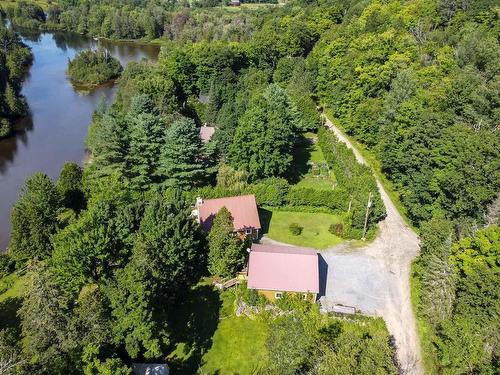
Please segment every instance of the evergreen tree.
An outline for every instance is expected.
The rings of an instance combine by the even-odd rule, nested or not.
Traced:
[[[126,170],[126,156],[128,152],[129,142],[129,132],[128,125],[121,116],[112,112],[109,112],[96,119],[90,127],[86,144],[92,156],[91,162],[89,166],[90,171],[89,174],[96,177],[104,176],[108,176],[114,173],[118,173],[118,175],[123,176]]]
[[[70,208],[78,211],[84,207],[85,201],[82,184],[82,169],[78,164],[71,162],[66,162],[61,170],[59,178],[56,186],[61,198],[61,202],[64,207]]]
[[[145,95],[138,95],[132,99],[131,108],[127,116],[130,132],[130,146],[127,161],[128,169],[127,174],[130,179],[132,187],[137,190],[148,190],[154,182],[155,173],[158,168],[160,151],[163,142],[165,130],[165,125],[162,120],[149,97]]]
[[[23,188],[19,199],[14,206],[11,217],[12,228],[9,249],[10,252],[15,259],[23,261],[30,259],[42,259],[50,255],[52,250],[52,246],[50,240],[53,233],[55,232],[57,224],[57,213],[59,209],[60,199],[59,195],[51,179],[46,175],[42,173],[35,173],[33,176],[27,179]]]
[[[148,203],[135,244],[131,260],[125,269],[117,272],[116,282],[111,284],[107,293],[111,302],[114,323],[113,328],[116,341],[125,343],[126,350],[132,358],[155,358],[162,354],[162,350],[169,342],[169,334],[166,318],[172,310],[172,302],[178,298],[180,293],[198,280],[205,261],[202,237],[199,227],[191,218],[189,208],[177,193],[171,201],[159,196]]]
[[[91,282],[99,282],[103,276],[110,276],[113,266],[118,266],[125,261],[118,256],[121,249],[119,238],[115,233],[113,222],[115,214],[115,209],[113,205],[103,200],[96,203],[81,215],[79,219],[56,234],[53,241],[54,245],[52,264],[57,279],[66,291],[76,294],[84,284]]]
[[[241,119],[229,152],[229,159],[233,167],[246,170],[253,180],[266,177],[284,176],[291,164],[293,147],[295,142],[295,135],[298,125],[298,117],[295,108],[291,103],[286,91],[274,84],[268,87],[263,94],[256,99],[249,107]]]
[[[242,268],[245,262],[245,248],[246,243],[238,238],[233,232],[233,219],[226,207],[222,207],[220,211],[215,216],[212,227],[208,236],[209,249],[208,260],[208,269],[211,274],[223,277],[229,277],[233,275]]]
[[[167,131],[164,144],[161,148],[161,157],[158,173],[165,187],[178,187],[187,188],[195,185],[204,176],[204,169],[199,157],[201,150],[201,142],[199,136],[199,130],[192,120],[184,118],[174,122]]]
[[[71,374],[68,347],[72,345],[68,340],[68,324],[70,317],[69,305],[70,301],[62,291],[60,287],[55,281],[47,268],[38,266],[29,273],[27,289],[27,293],[19,312],[21,323],[23,342],[27,343],[23,347],[23,356],[27,359],[26,366],[26,373],[48,374]]]

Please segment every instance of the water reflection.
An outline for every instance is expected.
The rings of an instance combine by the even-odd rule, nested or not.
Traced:
[[[81,50],[101,46],[105,48],[125,66],[130,60],[157,59],[159,47],[103,41],[98,41],[75,34],[57,33],[42,33],[19,29],[15,29],[22,37],[24,42],[31,47],[34,55],[34,62],[23,86],[23,94],[26,96],[32,116],[17,122],[14,136],[0,141],[0,249],[4,248],[8,241],[10,211],[26,178],[40,170],[55,179],[65,161],[81,162],[85,155],[84,141],[92,114],[103,95],[111,103],[116,89],[110,85],[100,87],[91,92],[82,92],[73,87],[67,78],[66,73],[68,59],[72,59]]]

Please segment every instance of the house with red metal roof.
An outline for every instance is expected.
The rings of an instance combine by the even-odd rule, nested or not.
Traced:
[[[225,206],[232,215],[234,231],[242,236],[249,237],[253,239],[258,239],[261,231],[261,226],[256,201],[254,195],[245,195],[243,196],[236,196],[204,200],[201,198],[197,198],[195,209],[193,213],[206,232],[210,231],[216,214]]]
[[[288,246],[253,244],[250,251],[247,275],[247,288],[256,290],[261,294],[265,296],[271,301],[282,298],[284,293],[299,294],[306,300],[314,302],[319,292],[319,259],[318,254],[314,249]]]

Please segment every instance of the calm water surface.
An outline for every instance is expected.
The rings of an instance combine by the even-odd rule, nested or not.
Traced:
[[[110,85],[96,89],[90,93],[81,92],[75,89],[67,78],[66,73],[68,58],[72,58],[81,50],[103,46],[125,66],[127,62],[145,59],[156,60],[159,50],[159,46],[116,43],[105,41],[97,41],[77,35],[54,33],[38,33],[19,31],[24,41],[32,50],[35,60],[23,85],[23,93],[27,99],[31,113],[30,118],[24,119],[17,124],[16,136],[0,141],[0,249],[7,247],[10,228],[10,213],[13,205],[19,196],[20,190],[26,178],[36,172],[41,171],[56,179],[63,164],[67,161],[73,161],[81,163],[85,155],[84,142],[93,111],[103,95],[109,102],[114,98],[115,88]]]

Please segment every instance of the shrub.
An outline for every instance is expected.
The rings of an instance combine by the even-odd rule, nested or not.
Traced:
[[[340,237],[342,237],[343,233],[343,224],[341,223],[334,223],[336,224],[331,224],[329,227],[329,231],[330,233]]]
[[[312,188],[304,188],[296,186],[293,186],[289,191],[286,198],[287,203],[292,206],[299,206],[322,207],[327,208],[337,213],[345,212],[348,208],[349,196],[345,190],[339,187],[334,190],[319,190]]]
[[[11,259],[9,255],[2,253],[0,253],[0,278],[1,278],[11,273],[14,269],[14,263],[12,259]]]
[[[289,227],[289,229],[292,235],[297,236],[301,234],[303,229],[304,228],[298,225],[300,224],[295,223],[291,223]]]
[[[255,194],[257,203],[258,205],[281,206],[284,204],[287,195],[290,187],[288,183],[285,179],[281,178],[266,178],[268,179],[261,180],[254,184],[252,186],[250,190]]]

